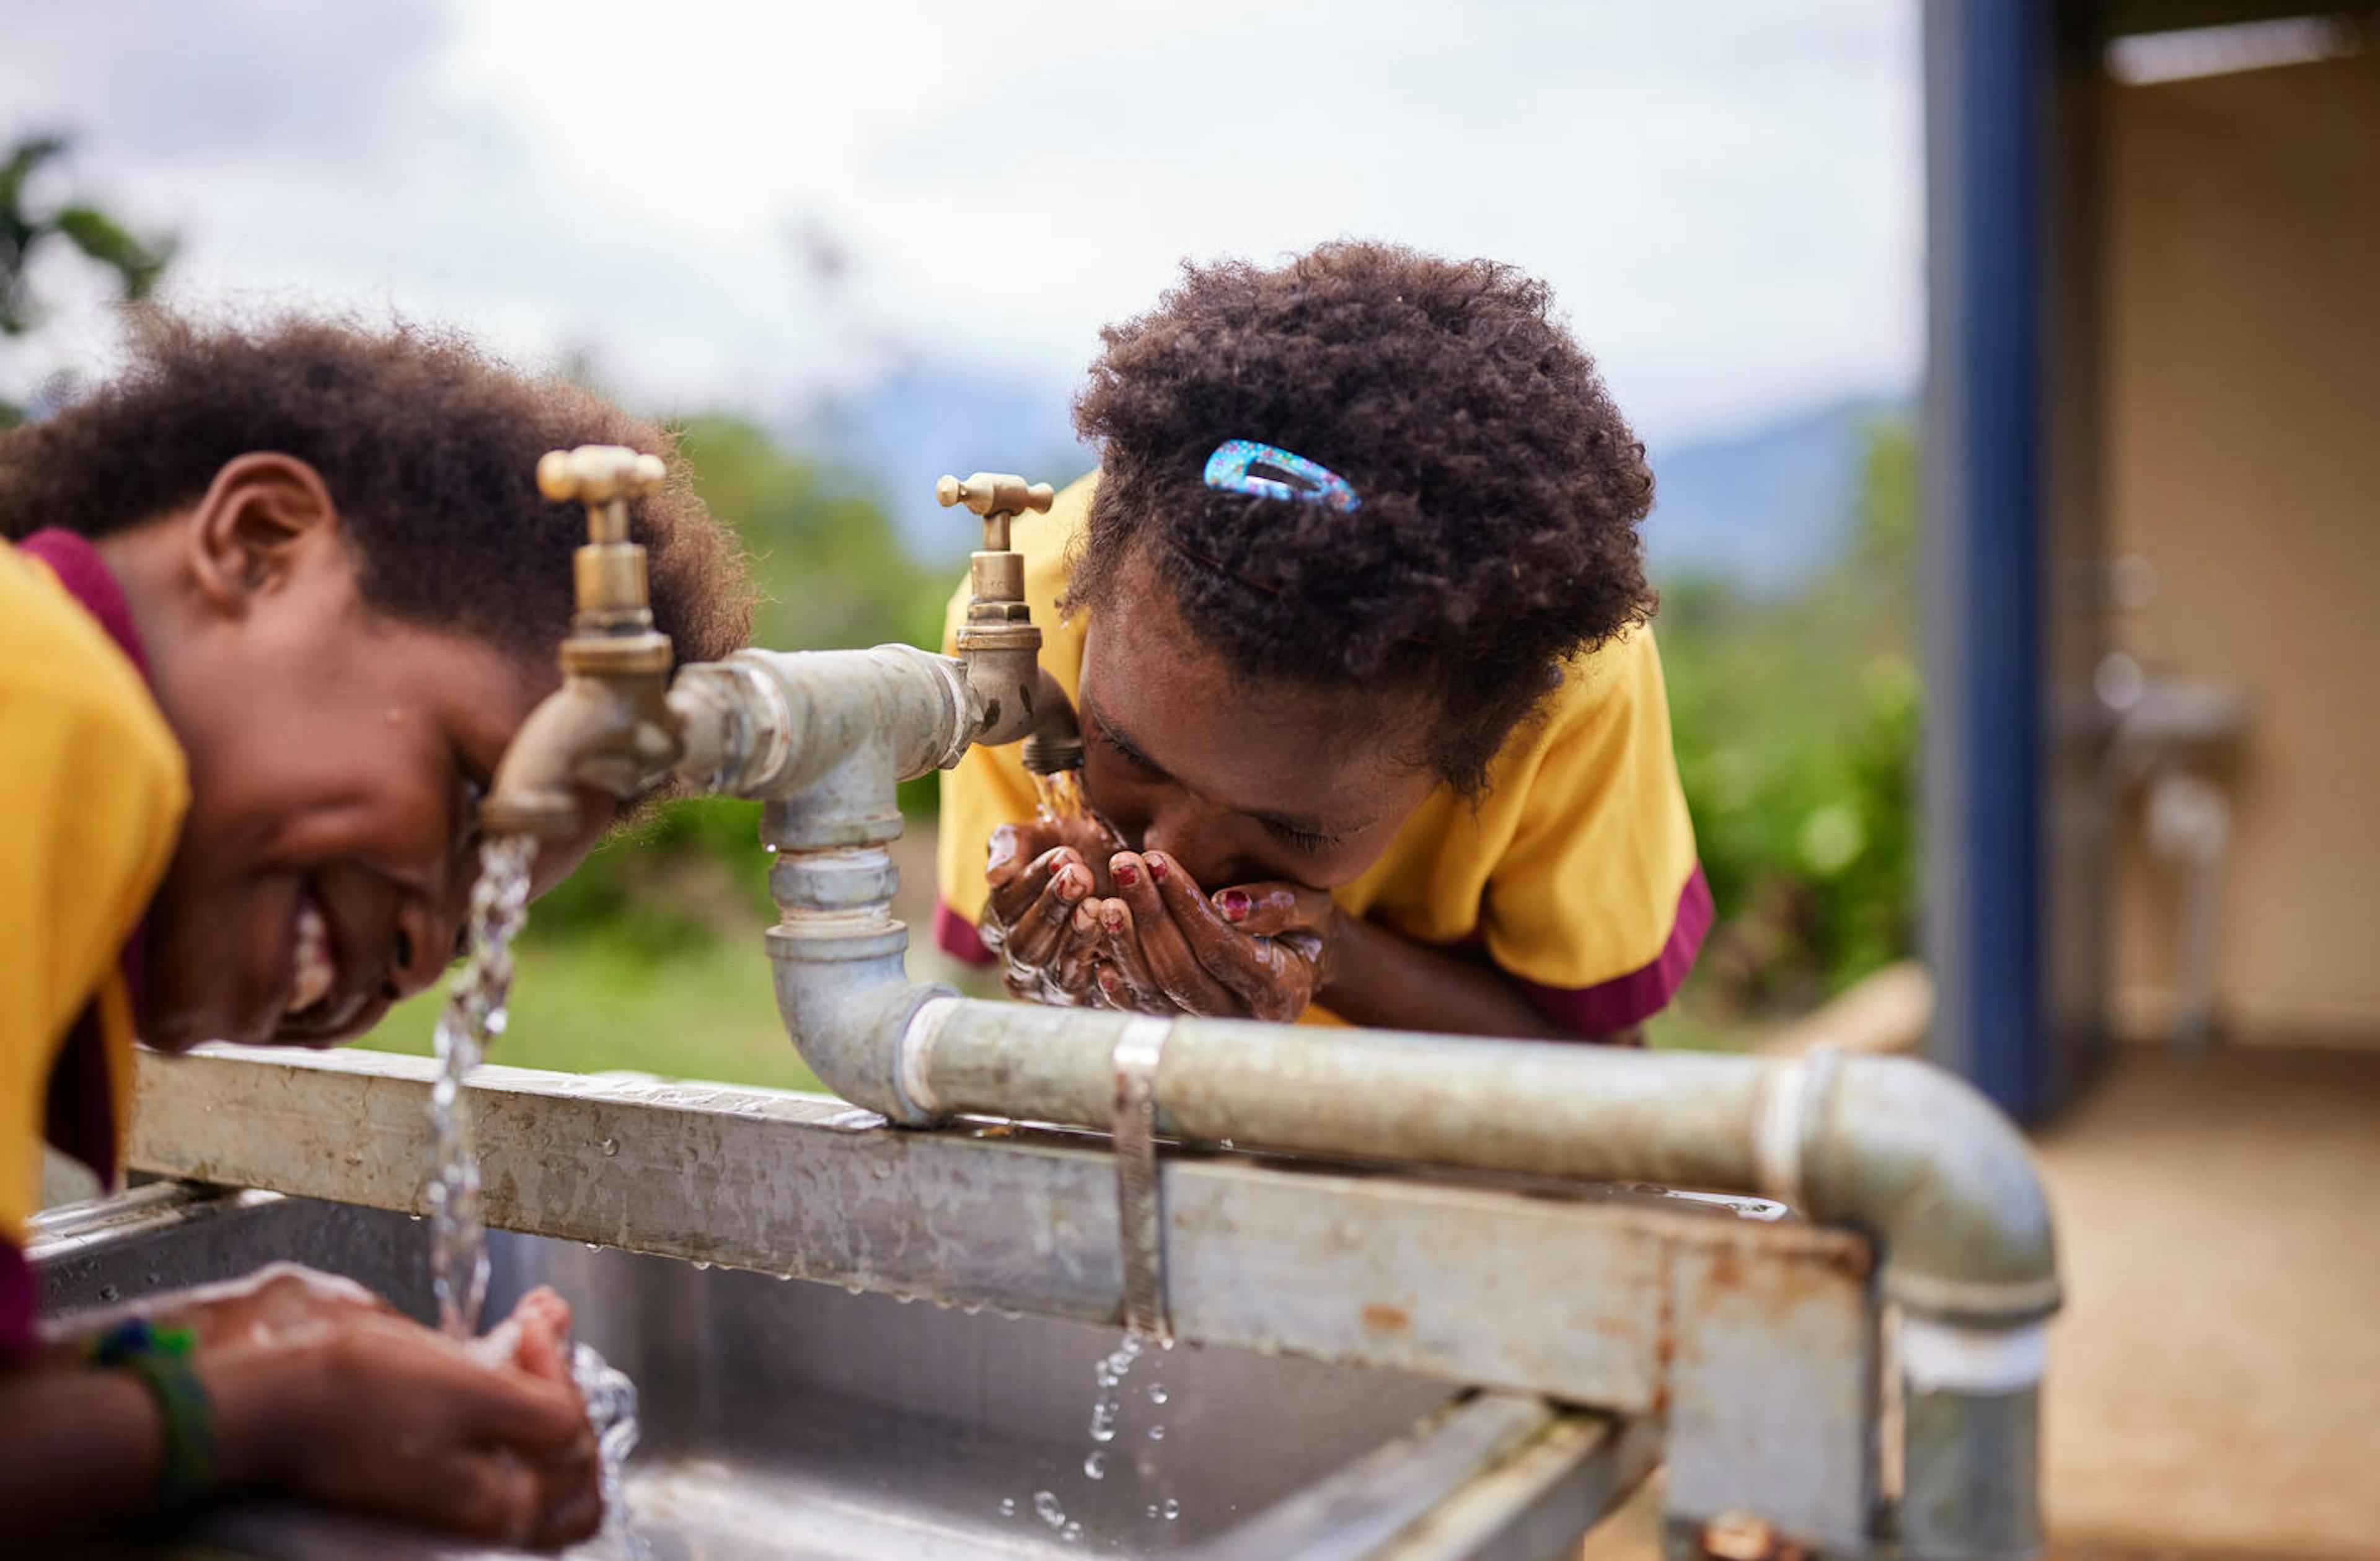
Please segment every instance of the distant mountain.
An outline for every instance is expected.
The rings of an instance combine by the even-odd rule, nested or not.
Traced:
[[[1757,596],[1789,593],[1839,556],[1852,538],[1868,430],[1878,419],[1912,415],[1906,398],[1871,396],[1848,399],[1798,413],[1737,434],[1649,452],[1656,478],[1657,506],[1645,531],[1651,567],[1658,579],[1717,578]]]
[[[838,464],[868,478],[915,555],[930,564],[959,563],[981,540],[972,517],[941,508],[932,497],[937,478],[945,473],[964,476],[977,470],[1014,472],[1061,487],[1092,468],[1093,457],[1074,434],[1069,409],[1072,387],[1004,378],[993,372],[918,362],[900,369],[863,395],[838,401],[821,410],[804,433],[804,447],[830,452]]]
[[[1658,502],[1645,534],[1657,578],[1716,577],[1755,595],[1785,594],[1838,556],[1851,536],[1867,430],[1880,417],[1909,414],[1905,397],[1865,396],[1829,403],[1730,435],[1651,450]],[[1007,378],[993,372],[920,362],[900,369],[867,392],[829,406],[803,432],[803,442],[868,481],[893,516],[913,553],[929,564],[957,563],[974,544],[975,530],[936,506],[931,494],[938,475],[984,470],[1014,471],[1062,486],[1091,467],[1092,455],[1074,435],[1068,408],[1073,386]]]

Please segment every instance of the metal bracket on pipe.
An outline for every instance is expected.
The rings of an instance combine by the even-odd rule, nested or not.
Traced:
[[[1128,1331],[1164,1342],[1171,1341],[1172,1332],[1167,1308],[1160,1186],[1156,1159],[1157,1076],[1163,1045],[1173,1025],[1171,1019],[1141,1017],[1125,1025],[1111,1051],[1114,1083],[1112,1139],[1116,1165],[1123,1297],[1123,1321]]]

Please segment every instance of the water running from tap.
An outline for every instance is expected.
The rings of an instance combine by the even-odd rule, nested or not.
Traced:
[[[439,1071],[429,1100],[432,1158],[428,1197],[432,1222],[431,1277],[442,1329],[455,1338],[475,1337],[489,1275],[473,1113],[462,1091],[466,1077],[479,1065],[492,1038],[503,1032],[513,970],[511,945],[526,917],[529,872],[537,843],[528,835],[498,835],[482,845],[480,872],[469,899],[468,956],[453,978],[434,1032]]]
[[[1089,815],[1090,811],[1080,769],[1069,769],[1048,774],[1031,774],[1038,818],[1052,822]]]
[[[431,1277],[442,1329],[454,1338],[475,1338],[490,1274],[474,1116],[462,1087],[493,1039],[504,1031],[514,968],[510,947],[525,921],[534,837],[501,835],[485,842],[469,905],[468,953],[453,979],[434,1033],[439,1072],[432,1087],[429,1112],[432,1150],[428,1198],[432,1218]],[[627,1511],[624,1466],[640,1436],[636,1385],[590,1346],[579,1342],[571,1352],[571,1371],[597,1440],[604,1523],[631,1561],[643,1561],[650,1552]]]

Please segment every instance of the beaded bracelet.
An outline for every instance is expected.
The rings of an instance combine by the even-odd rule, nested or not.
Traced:
[[[194,1335],[186,1327],[156,1328],[144,1319],[133,1319],[106,1331],[91,1344],[91,1364],[102,1369],[124,1369],[137,1377],[157,1403],[162,1423],[163,1457],[156,1497],[157,1518],[167,1523],[188,1513],[212,1489],[216,1464],[212,1404],[194,1368]]]

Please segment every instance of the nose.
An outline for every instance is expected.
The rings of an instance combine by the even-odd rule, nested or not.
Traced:
[[[1231,884],[1237,856],[1230,842],[1226,818],[1185,797],[1176,797],[1155,811],[1142,834],[1142,850],[1162,852],[1178,861],[1199,885]]]

